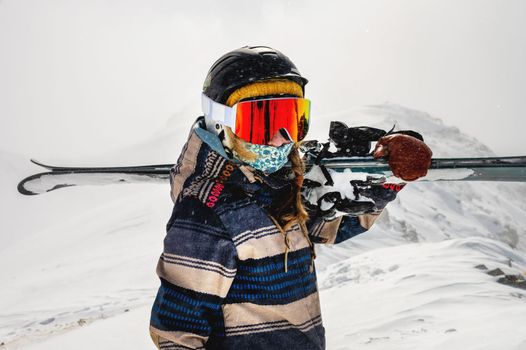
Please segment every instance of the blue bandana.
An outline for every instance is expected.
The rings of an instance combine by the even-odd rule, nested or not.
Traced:
[[[266,174],[270,174],[275,172],[282,168],[288,162],[288,157],[293,147],[293,143],[290,143],[277,147],[265,145],[259,145],[247,143],[246,146],[248,150],[256,154],[257,156],[256,160],[252,161],[243,160],[244,162],[252,167],[265,173]]]

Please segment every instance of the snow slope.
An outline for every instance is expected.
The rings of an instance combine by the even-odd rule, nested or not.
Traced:
[[[328,349],[480,349],[526,349],[526,335],[523,326],[526,320],[526,291],[495,283],[496,278],[474,267],[482,263],[490,269],[499,268],[511,274],[522,273],[526,268],[526,259],[506,245],[484,238],[472,237],[435,243],[410,244],[374,250],[332,265],[320,277],[320,283],[328,342]]]
[[[444,347],[471,349],[520,349],[526,347],[526,333],[519,329],[526,320],[526,291],[497,283],[497,279],[474,267],[482,263],[489,269],[500,268],[513,275],[526,272],[526,209],[524,184],[454,183],[416,183],[406,187],[369,232],[337,246],[319,248],[318,268],[324,320],[328,338],[328,349],[436,349]],[[156,259],[161,251],[165,225],[171,210],[167,184],[140,184],[69,188],[39,196],[23,197],[16,194],[16,182],[37,168],[27,162],[28,157],[0,152],[3,168],[0,175],[3,197],[0,202],[2,212],[9,214],[2,221],[0,234],[0,279],[4,288],[0,289],[0,345],[0,349],[115,348],[142,349],[150,347],[147,330],[148,314],[158,283],[155,274]],[[476,140],[424,113],[387,103],[382,105],[365,107],[317,119],[309,137],[325,140],[330,120],[344,120],[350,125],[366,125],[389,128],[396,122],[400,129],[420,130],[436,156],[474,156],[491,155],[491,151]],[[119,154],[100,155],[100,163],[111,164],[111,159],[146,164],[148,153],[155,154],[156,163],[173,163],[187,135],[187,128],[177,127],[142,142]],[[159,150],[168,157],[160,160]]]

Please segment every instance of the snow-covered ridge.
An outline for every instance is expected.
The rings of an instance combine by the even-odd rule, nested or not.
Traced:
[[[392,103],[387,102],[379,105],[366,106],[319,117],[313,116],[313,127],[307,138],[326,139],[328,136],[328,128],[330,121],[336,120],[345,122],[349,126],[370,126],[388,130],[395,126],[397,130],[413,130],[422,134],[426,142],[433,151],[433,157],[492,156],[493,152],[486,146],[474,138],[462,132],[456,127],[445,125],[441,119],[434,117],[427,113],[408,108]]]
[[[392,348],[403,349],[406,344],[417,344],[417,348],[432,348],[446,337],[473,340],[489,330],[482,328],[479,335],[474,324],[467,333],[461,333],[458,314],[443,314],[441,305],[452,311],[455,305],[462,304],[463,318],[485,320],[478,311],[483,299],[488,313],[494,312],[502,329],[524,319],[524,298],[518,296],[526,293],[501,284],[472,266],[483,263],[490,268],[505,267],[511,257],[513,273],[524,273],[526,249],[526,184],[466,183],[442,183],[410,183],[369,232],[334,247],[319,247],[317,261],[329,349]],[[69,188],[34,197],[19,196],[16,192],[16,182],[38,168],[28,163],[28,157],[0,152],[3,168],[0,174],[2,192],[1,209],[10,216],[3,220],[0,238],[0,278],[5,286],[0,292],[0,341],[6,349],[25,348],[29,344],[94,321],[95,325],[67,334],[72,343],[89,348],[93,337],[101,334],[101,327],[91,328],[100,322],[107,322],[115,341],[108,340],[107,348],[120,348],[119,336],[140,338],[135,344],[147,344],[147,323],[141,333],[119,329],[117,322],[97,321],[111,316],[122,317],[129,325],[133,316],[142,323],[158,287],[154,266],[162,247],[165,224],[172,209],[167,185],[151,184]],[[309,138],[326,140],[330,120],[344,121],[350,126],[366,125],[389,129],[396,123],[398,129],[410,129],[421,132],[437,157],[462,156],[489,156],[493,153],[477,140],[425,113],[388,103],[314,118]],[[187,127],[181,126],[182,116],[174,116],[173,123],[178,129],[161,131],[151,139],[142,141],[119,154],[105,154],[100,157],[104,164],[139,164],[149,162],[146,155],[155,153],[155,163],[173,163],[188,134],[192,118],[184,118]],[[499,349],[519,349],[526,336],[522,337]],[[57,337],[32,349],[55,349]],[[453,285],[446,279],[456,270],[455,279],[466,281],[463,287]],[[93,165],[93,159],[83,164],[78,159],[66,165]],[[377,316],[370,315],[370,308],[382,310]],[[421,303],[414,306],[408,296],[412,296]],[[434,322],[434,326],[419,326],[423,322]],[[501,315],[509,311],[508,320]]]

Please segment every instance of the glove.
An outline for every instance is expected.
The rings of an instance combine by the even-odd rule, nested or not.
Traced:
[[[423,141],[411,136],[403,134],[393,134],[380,138],[373,153],[374,158],[386,158],[393,173],[393,175],[406,181],[413,181],[426,175],[431,163],[432,151]]]
[[[366,176],[365,181],[363,174],[354,174],[350,172],[337,173],[329,169],[325,169],[329,174],[331,181],[328,181],[327,176],[319,166],[313,166],[305,176],[304,184],[302,190],[305,206],[312,216],[322,217],[326,220],[331,220],[339,216],[350,215],[356,216],[358,215],[378,213],[391,201],[395,199],[398,192],[403,188],[405,184],[389,184],[385,182],[385,177],[371,176]],[[332,182],[332,186],[327,184]],[[353,179],[353,176],[358,177]]]

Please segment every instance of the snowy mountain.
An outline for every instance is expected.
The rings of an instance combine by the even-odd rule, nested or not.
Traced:
[[[448,239],[475,236],[486,237],[503,242],[526,253],[526,238],[525,234],[526,220],[526,185],[514,183],[484,183],[452,182],[450,183],[414,183],[404,189],[395,201],[388,206],[373,230],[350,241],[330,248],[337,251],[338,260],[342,256],[352,256],[371,249],[413,242],[436,242]],[[331,120],[343,120],[356,126],[365,125],[388,129],[395,125],[401,130],[410,129],[420,131],[436,157],[489,156],[495,155],[488,148],[473,138],[460,132],[457,128],[446,126],[438,119],[432,117],[425,113],[387,103],[382,105],[362,108],[325,117],[315,130],[327,130]],[[331,263],[333,252],[322,255]]]
[[[498,283],[505,275],[493,276],[486,272],[499,268],[508,277],[526,273],[526,184],[466,183],[443,183],[414,183],[403,190],[370,231],[340,245],[318,248],[317,264],[323,311],[329,349],[441,349],[445,347],[468,349],[526,349],[526,333],[519,328],[526,322],[526,290]],[[158,285],[155,268],[171,207],[167,184],[135,184],[69,188],[34,197],[24,197],[16,194],[16,182],[38,168],[28,163],[28,157],[0,152],[3,167],[0,177],[3,196],[0,207],[6,215],[0,234],[0,278],[4,287],[0,294],[0,349],[55,349],[60,348],[97,349],[137,349],[152,348],[147,331],[149,309]],[[388,103],[315,118],[309,137],[325,140],[330,120],[341,120],[352,126],[366,125],[390,129],[395,123],[399,129],[411,129],[421,132],[437,157],[462,156],[490,156],[493,152],[475,139],[425,113]],[[189,125],[181,125],[182,116],[174,116],[170,127],[128,149],[89,160],[83,164],[78,159],[68,165],[120,164],[173,163],[186,138]]]

